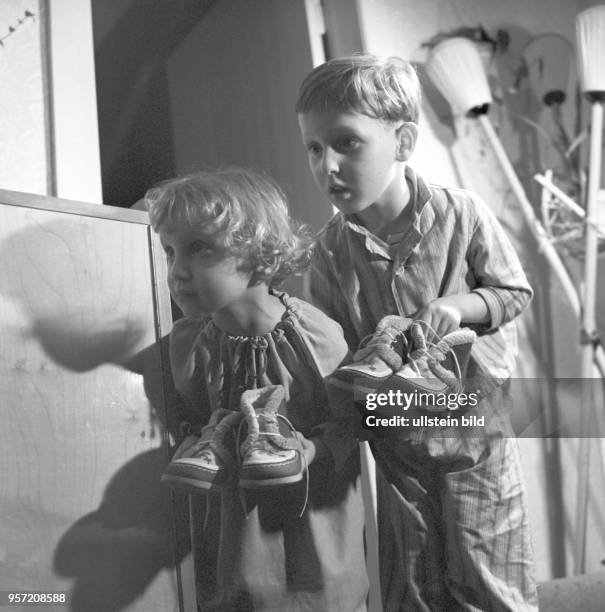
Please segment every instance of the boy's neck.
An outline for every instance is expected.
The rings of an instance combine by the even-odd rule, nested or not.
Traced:
[[[384,198],[356,215],[364,227],[378,237],[383,238],[389,235],[405,232],[411,222],[413,204],[409,187],[403,169],[384,194]]]
[[[245,295],[236,302],[214,313],[211,318],[217,327],[230,335],[237,336],[261,336],[272,331],[283,316],[286,308],[279,298],[270,292],[267,284],[263,282],[248,289]]]

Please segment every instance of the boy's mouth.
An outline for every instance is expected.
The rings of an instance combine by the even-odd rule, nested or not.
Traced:
[[[328,193],[331,195],[339,195],[344,193],[348,191],[346,187],[339,185],[333,184],[328,186]]]

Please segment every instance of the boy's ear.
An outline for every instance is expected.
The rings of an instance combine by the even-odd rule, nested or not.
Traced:
[[[396,156],[397,161],[407,161],[414,150],[418,135],[418,128],[416,124],[412,122],[404,122],[397,128],[398,146]]]

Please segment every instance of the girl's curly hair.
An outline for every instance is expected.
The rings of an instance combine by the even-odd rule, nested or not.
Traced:
[[[275,181],[258,171],[234,166],[211,172],[199,172],[165,181],[147,191],[145,199],[153,229],[157,231],[168,222],[169,227],[186,226],[198,231],[218,249],[246,260],[257,281],[267,281],[270,286],[275,286],[291,275],[300,274],[308,267],[311,258],[313,238],[307,227],[299,224],[290,217],[285,196]]]

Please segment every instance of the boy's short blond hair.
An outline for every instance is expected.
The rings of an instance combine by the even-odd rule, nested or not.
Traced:
[[[297,113],[304,113],[313,110],[322,111],[332,109],[357,112],[381,120],[394,122],[399,121],[418,122],[421,99],[421,88],[416,71],[410,63],[398,57],[379,58],[373,55],[366,54],[333,59],[328,61],[312,70],[302,82],[295,108]]]
[[[304,272],[309,264],[312,253],[313,238],[309,230],[292,219],[289,214],[286,197],[276,182],[262,172],[247,168],[233,166],[210,172],[201,171],[165,181],[147,191],[145,199],[152,227],[157,231],[161,228],[189,227],[203,235],[219,251],[245,259],[257,281],[267,281],[269,285],[276,286],[290,276]]]

